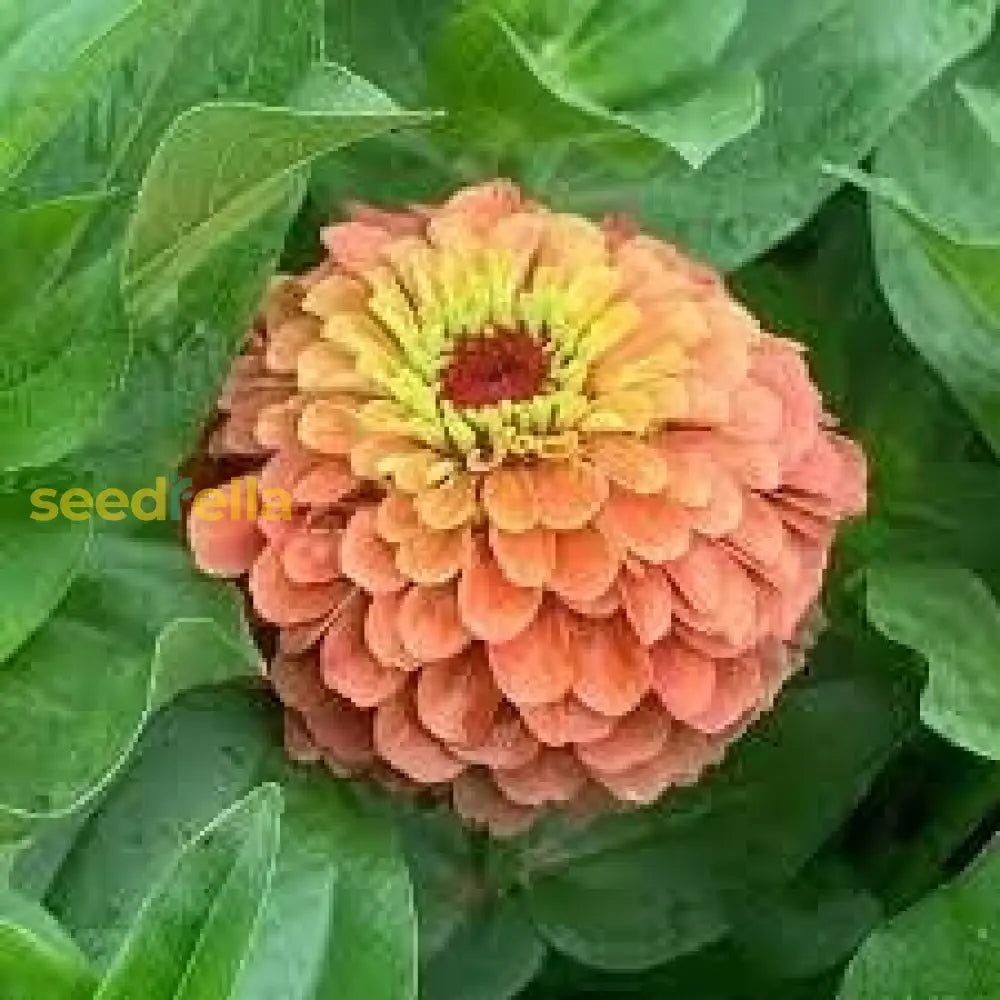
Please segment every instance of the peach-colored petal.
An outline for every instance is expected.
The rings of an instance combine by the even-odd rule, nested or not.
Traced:
[[[340,554],[342,570],[345,576],[370,593],[391,593],[402,589],[407,582],[396,567],[394,550],[376,533],[374,510],[366,508],[356,511],[343,534]]]
[[[403,671],[410,672],[419,668],[421,661],[408,652],[403,643],[399,631],[399,618],[400,608],[404,595],[400,593],[374,595],[367,609],[364,628],[365,642],[371,652],[384,666]]]
[[[478,638],[493,643],[507,642],[525,630],[535,617],[542,600],[542,591],[537,588],[524,588],[511,583],[503,574],[485,541],[479,537],[473,546],[469,565],[463,573],[458,583],[458,601],[462,619],[469,631]]]
[[[218,503],[213,505],[212,511],[199,508],[197,497],[188,521],[188,535],[196,564],[203,572],[225,577],[236,577],[248,572],[263,548],[265,541],[254,520],[243,516],[233,517],[232,495],[234,490],[240,491],[245,506],[248,499],[245,481],[235,480],[218,488]]]
[[[252,433],[257,442],[264,448],[275,450],[294,449],[298,444],[297,429],[303,406],[303,401],[297,397],[290,398],[261,408],[255,419]]]
[[[691,542],[690,520],[687,514],[668,499],[666,495],[642,496],[624,492],[616,488],[598,518],[598,527],[617,546],[651,563],[661,563],[678,558],[687,550]]]
[[[307,728],[318,746],[342,765],[349,768],[360,768],[373,760],[372,713],[358,708],[344,699],[333,696],[305,717]]]
[[[621,607],[621,600],[617,586],[612,586],[606,593],[591,601],[576,601],[563,598],[563,603],[571,610],[577,614],[587,618],[606,619],[615,614]]]
[[[371,708],[392,697],[405,684],[407,673],[381,664],[371,653],[364,641],[364,624],[368,603],[357,597],[325,635],[320,650],[320,668],[324,684],[333,691],[341,695],[358,707]]]
[[[671,716],[683,722],[696,718],[708,709],[711,704],[716,684],[716,661],[675,640],[668,640],[652,647],[650,654],[653,666],[653,688],[660,701]]]
[[[725,429],[726,433],[740,440],[763,442],[770,442],[777,438],[782,431],[783,421],[783,408],[781,398],[772,390],[749,379],[733,393],[731,400],[731,419]]]
[[[375,713],[374,734],[375,746],[381,756],[404,775],[422,784],[434,784],[452,781],[468,766],[455,757],[419,724],[410,692],[404,691],[380,706]]]
[[[396,552],[396,566],[403,576],[418,584],[432,585],[445,583],[456,577],[468,560],[471,537],[468,527],[446,531],[439,531],[420,527],[401,543]]]
[[[555,533],[555,566],[548,584],[549,588],[568,601],[586,602],[595,600],[609,591],[619,572],[619,555],[605,535],[590,527],[573,531],[560,531]]]
[[[648,697],[635,710],[616,722],[611,732],[602,739],[578,746],[575,751],[578,758],[591,770],[606,773],[620,773],[648,762],[661,753],[671,735],[672,729],[670,718],[654,699]]]
[[[533,477],[539,520],[542,525],[553,529],[570,530],[584,527],[595,517],[607,498],[609,489],[607,478],[589,463],[551,462],[542,463],[533,473]]]
[[[394,492],[383,498],[376,511],[376,532],[387,542],[397,545],[405,541],[420,529],[420,523],[412,498],[400,492]]]
[[[554,532],[541,528],[518,532],[501,531],[491,525],[489,532],[490,547],[503,575],[512,583],[518,586],[532,588],[543,587],[549,580],[554,570],[556,555]]]
[[[420,671],[417,681],[416,696],[417,714],[424,727],[433,735],[445,742],[472,746],[480,744],[490,732],[501,701],[501,696],[493,681],[482,647],[474,646],[455,658],[430,664]]]
[[[541,705],[521,707],[522,716],[529,731],[542,743],[551,747],[560,747],[572,744],[592,743],[605,737],[613,730],[616,720],[592,711],[571,696],[560,701]]]
[[[672,623],[672,586],[664,570],[660,566],[640,564],[628,567],[619,577],[618,588],[622,605],[629,622],[643,645],[650,646],[669,635]]]
[[[386,229],[363,222],[351,221],[326,228],[322,232],[322,241],[334,262],[350,274],[362,275],[381,263],[383,250],[389,245],[393,237]]]
[[[337,530],[316,527],[299,530],[288,539],[282,551],[283,566],[290,580],[302,584],[318,584],[327,583],[337,579],[340,573],[339,547],[341,533]]]
[[[267,367],[274,372],[293,373],[296,369],[299,356],[306,347],[317,340],[319,333],[319,324],[313,317],[297,315],[268,330],[266,350]]]
[[[316,506],[337,503],[356,489],[360,485],[359,481],[353,474],[348,463],[342,459],[325,462],[306,473],[295,485],[293,496],[295,503]]]
[[[458,474],[440,485],[419,494],[416,500],[416,508],[421,521],[429,528],[436,530],[449,530],[460,527],[472,520],[477,510],[476,484],[474,478],[465,474]]]
[[[588,446],[588,454],[592,462],[609,480],[628,492],[640,494],[658,494],[664,489],[669,477],[667,464],[659,450],[637,438],[624,435],[603,434],[596,437]]]
[[[547,704],[561,700],[573,686],[576,674],[572,633],[574,625],[569,613],[555,603],[547,602],[538,613],[533,622],[516,637],[506,642],[491,644],[489,648],[490,663],[496,683],[505,696],[518,706]]]
[[[470,770],[459,776],[454,782],[452,787],[454,808],[458,815],[475,826],[485,826],[494,837],[510,837],[524,832],[535,819],[538,810],[515,804],[501,794],[490,777],[484,772]]]
[[[328,399],[315,399],[303,409],[298,426],[299,439],[307,447],[326,455],[348,455],[358,439],[358,429],[355,413],[343,403]]]
[[[499,468],[487,474],[483,484],[482,501],[491,523],[501,530],[511,532],[524,532],[536,527],[538,515],[532,472],[525,468]]]
[[[281,553],[277,547],[269,546],[259,556],[251,569],[249,579],[249,588],[257,613],[273,624],[284,626],[296,625],[322,618],[334,609],[342,596],[342,589],[334,584],[311,585],[299,584],[290,580],[284,569]]]
[[[690,522],[693,529],[701,535],[711,538],[718,538],[734,530],[739,524],[743,514],[744,491],[734,479],[722,469],[716,467],[713,474],[711,495],[707,504],[703,507],[690,512]]]
[[[710,703],[706,709],[688,721],[693,728],[710,735],[720,733],[736,723],[759,702],[764,693],[760,662],[756,657],[745,657],[738,659],[716,661],[716,682]]]
[[[642,700],[649,691],[652,683],[652,666],[648,651],[642,646],[623,615],[619,615],[605,621],[579,619],[580,626],[576,631],[573,645],[577,670],[573,690],[579,700],[595,711],[605,715],[618,717],[632,711]]]
[[[278,637],[278,649],[280,655],[299,656],[304,654],[317,644],[336,621],[343,608],[357,595],[357,589],[347,581],[339,580],[329,584],[333,599],[333,609],[322,617],[309,621],[281,628]]]
[[[543,750],[535,760],[515,770],[497,770],[493,772],[494,781],[506,797],[517,804],[528,806],[540,806],[550,803],[566,802],[573,798],[587,783],[587,773],[569,750],[548,748]]]
[[[742,516],[737,526],[726,536],[726,540],[754,567],[762,572],[776,565],[781,558],[785,545],[785,530],[780,518],[769,502],[752,493],[744,495]]]
[[[296,447],[278,452],[262,467],[259,478],[259,487],[262,492],[266,490],[281,490],[293,496],[295,488],[304,477],[320,464],[321,458],[297,445]]]
[[[308,730],[302,717],[295,711],[286,708],[284,715],[284,748],[287,755],[294,763],[308,764],[315,763],[321,759],[322,754]]]
[[[527,731],[516,710],[507,703],[502,703],[494,719],[492,727],[478,746],[452,744],[449,748],[455,756],[468,763],[496,768],[512,769],[521,767],[535,758],[539,752],[539,744]]]
[[[471,636],[462,623],[455,586],[448,584],[434,587],[422,586],[413,586],[405,594],[400,604],[397,627],[404,647],[415,659],[426,662],[450,658],[458,655],[471,642]]]

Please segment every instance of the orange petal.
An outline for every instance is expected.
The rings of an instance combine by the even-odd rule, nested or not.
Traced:
[[[305,348],[318,339],[320,325],[314,317],[299,315],[286,320],[268,331],[266,346],[266,360],[268,369],[273,372],[292,373],[296,371],[298,357]]]
[[[743,512],[739,523],[725,538],[756,570],[764,572],[780,561],[785,545],[785,530],[780,518],[770,503],[753,493],[749,492],[743,498]]]
[[[314,584],[327,583],[338,578],[340,574],[339,548],[341,531],[317,527],[300,529],[288,538],[282,551],[283,568],[291,581],[302,584]]]
[[[507,642],[525,630],[535,617],[542,600],[541,589],[519,587],[507,580],[484,540],[478,537],[472,548],[470,563],[461,576],[458,586],[458,602],[463,622],[475,637],[494,643]]]
[[[438,531],[421,527],[400,544],[396,552],[396,566],[405,577],[418,584],[431,585],[445,583],[456,577],[467,561],[471,537],[468,527],[447,531]]]
[[[495,782],[507,798],[520,805],[535,806],[568,801],[581,791],[587,783],[586,772],[570,751],[563,749],[552,749],[546,748],[533,762],[514,770],[496,770],[493,775]]]
[[[548,704],[561,700],[572,687],[575,676],[572,636],[573,622],[569,614],[557,604],[551,602],[544,605],[533,622],[513,640],[489,646],[490,663],[498,688],[517,706]]]
[[[659,451],[639,438],[629,435],[600,434],[594,437],[588,446],[588,455],[593,463],[608,479],[628,492],[642,494],[656,494],[663,490],[668,480],[667,464]]]
[[[693,728],[710,735],[721,733],[738,722],[759,703],[764,694],[764,686],[759,659],[750,657],[717,661],[716,680],[710,704],[705,710],[688,721]]]
[[[539,465],[533,472],[534,485],[540,523],[546,527],[563,530],[571,530],[584,527],[595,517],[607,498],[609,489],[606,477],[590,464],[548,461]]]
[[[618,546],[649,562],[658,563],[677,558],[686,551],[690,543],[690,530],[688,515],[663,494],[648,496],[627,493],[615,488],[598,519],[599,528]]]
[[[586,528],[574,531],[560,531],[555,533],[555,569],[548,584],[550,588],[568,601],[594,601],[609,590],[617,577],[619,569],[618,554],[605,536],[594,528]]]
[[[618,586],[623,608],[642,645],[650,646],[664,638],[670,633],[672,622],[672,588],[669,580],[662,568],[654,565],[640,565],[636,567],[629,567],[619,578]]]
[[[547,583],[554,569],[556,552],[554,534],[548,530],[540,528],[519,532],[502,531],[491,525],[489,531],[490,546],[502,573],[511,583],[524,587],[542,587]]]
[[[372,594],[391,593],[402,589],[407,582],[395,566],[395,554],[391,546],[380,538],[375,529],[375,512],[370,509],[360,509],[352,517],[343,534],[340,557],[343,574],[362,588]]]
[[[567,607],[579,615],[588,618],[606,619],[615,614],[621,607],[621,601],[617,587],[611,587],[607,592],[596,599],[591,601],[581,601],[563,600]]]
[[[417,714],[424,727],[433,735],[446,742],[473,746],[479,744],[489,733],[502,698],[494,683],[482,647],[474,646],[455,658],[430,664],[424,667],[418,675],[416,695]]]
[[[404,647],[415,659],[424,662],[450,658],[459,654],[471,642],[471,637],[462,624],[454,584],[434,587],[414,586],[407,591],[400,604],[397,626]]]
[[[300,446],[276,453],[265,465],[260,472],[259,484],[260,490],[283,490],[292,495],[298,482],[318,465],[320,460],[318,456],[300,447]]]
[[[375,657],[386,667],[408,672],[415,670],[421,665],[421,661],[411,655],[403,645],[398,629],[398,619],[403,593],[375,595],[369,605],[365,620],[364,630],[366,644]]]
[[[668,641],[656,645],[650,651],[653,667],[653,687],[662,704],[673,717],[684,722],[694,719],[707,710],[711,704],[716,683],[716,662],[682,643],[675,641]]]
[[[448,530],[460,527],[472,520],[477,510],[476,481],[470,476],[461,472],[440,485],[419,494],[416,500],[416,508],[421,521],[428,527],[437,530]]]
[[[492,727],[478,746],[451,745],[450,749],[456,756],[468,763],[490,767],[511,769],[520,767],[535,759],[539,752],[539,744],[526,730],[517,712],[507,703],[502,703],[494,719]]]
[[[320,666],[324,684],[359,707],[368,708],[378,705],[394,695],[405,684],[407,673],[381,664],[369,651],[364,640],[364,623],[367,609],[365,600],[356,597],[326,634],[320,648]]]
[[[652,679],[652,667],[648,651],[642,646],[623,615],[617,615],[609,620],[597,622],[579,618],[582,627],[578,629],[574,644],[577,673],[573,689],[580,701],[599,713],[616,717],[625,715],[636,707],[650,690]]]
[[[400,492],[394,492],[383,498],[376,511],[376,530],[381,538],[394,545],[400,544],[420,529],[420,524],[412,498]]]
[[[538,518],[532,472],[523,468],[511,469],[501,468],[488,473],[483,485],[482,502],[492,524],[503,531],[516,532],[528,531],[536,526]]]
[[[304,403],[300,397],[293,397],[282,402],[263,407],[257,415],[253,431],[254,439],[266,449],[283,450],[298,446],[297,426]]]
[[[348,455],[358,438],[358,429],[355,415],[350,408],[341,403],[326,399],[317,399],[307,405],[303,411],[299,421],[298,430],[299,439],[305,446],[323,454],[334,455]]]
[[[532,823],[536,815],[536,810],[513,803],[502,794],[488,775],[480,771],[467,771],[456,779],[452,786],[453,805],[457,814],[469,823],[478,826],[485,826],[494,837],[508,837],[523,833]]]
[[[296,483],[292,497],[296,503],[316,506],[337,503],[359,486],[359,482],[351,471],[348,463],[342,459],[325,462],[308,472]]]
[[[616,720],[596,713],[573,698],[569,697],[557,702],[542,705],[521,707],[522,716],[529,731],[542,743],[551,747],[560,747],[572,744],[592,743],[607,737],[614,727]]]
[[[280,552],[275,546],[269,546],[259,555],[250,572],[249,588],[255,609],[263,619],[271,623],[284,626],[295,625],[322,618],[334,609],[342,595],[342,589],[334,584],[314,585],[298,584],[290,580],[284,569]]]
[[[375,713],[374,738],[377,751],[386,761],[403,774],[422,784],[435,784],[453,781],[468,765],[453,756],[419,724],[409,692],[403,692],[380,706]]]
[[[744,491],[731,476],[719,467],[715,467],[712,482],[712,490],[708,505],[690,512],[690,522],[695,531],[710,538],[718,538],[732,531],[739,525],[743,512]]]
[[[576,755],[590,770],[606,773],[620,773],[650,761],[661,753],[671,733],[672,727],[670,718],[655,700],[647,698],[639,707],[617,722],[611,733],[605,738],[576,747]]]
[[[197,565],[203,572],[225,577],[236,577],[248,572],[265,545],[265,540],[253,519],[233,516],[232,492],[234,488],[240,491],[246,501],[246,488],[244,480],[234,480],[218,488],[221,510],[214,504],[211,512],[199,509],[197,499],[188,520],[188,538]],[[209,513],[222,515],[219,520],[208,520]]]

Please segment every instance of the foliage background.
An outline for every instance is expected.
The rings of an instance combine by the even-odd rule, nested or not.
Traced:
[[[0,8],[0,867],[0,994],[7,1000],[161,998],[259,1000],[473,1000],[683,996],[685,1000],[986,999],[1000,995],[1000,855],[988,849],[1000,820],[1000,529],[1000,45],[994,0],[813,0],[628,0],[186,0],[13,0]],[[773,328],[803,340],[827,400],[872,456],[872,515],[844,535],[826,597],[830,624],[804,676],[708,780],[640,813],[579,828],[556,819],[508,845],[468,835],[448,815],[422,812],[287,764],[237,593],[194,574],[175,524],[28,521],[28,497],[37,484],[135,488],[175,468],[192,448],[269,275],[315,259],[317,228],[351,199],[388,203],[443,197],[460,184],[504,173],[559,207],[596,214],[622,210],[725,270],[735,291]]]

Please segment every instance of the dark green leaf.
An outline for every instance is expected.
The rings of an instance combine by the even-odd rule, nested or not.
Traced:
[[[1000,680],[996,668],[1000,637],[1000,608],[991,593],[975,575],[958,567],[943,565],[898,564],[872,567],[867,571],[868,613],[874,625],[890,639],[908,646],[924,656],[930,665],[930,680],[922,698],[921,715],[926,724],[946,738],[971,751],[1000,761]]]
[[[219,1000],[230,996],[251,949],[259,916],[267,902],[279,841],[282,798],[279,787],[267,784],[217,818],[196,840],[186,846],[161,883],[148,897],[135,924],[95,994],[95,1000],[131,1000],[140,986],[144,1000]]]

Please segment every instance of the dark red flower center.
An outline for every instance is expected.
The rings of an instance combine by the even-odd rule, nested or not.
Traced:
[[[535,397],[542,390],[549,368],[549,360],[542,344],[525,331],[514,329],[500,329],[482,336],[463,339],[453,349],[449,362],[442,375],[443,396],[459,407],[475,407],[493,405],[503,400],[520,401]]]

